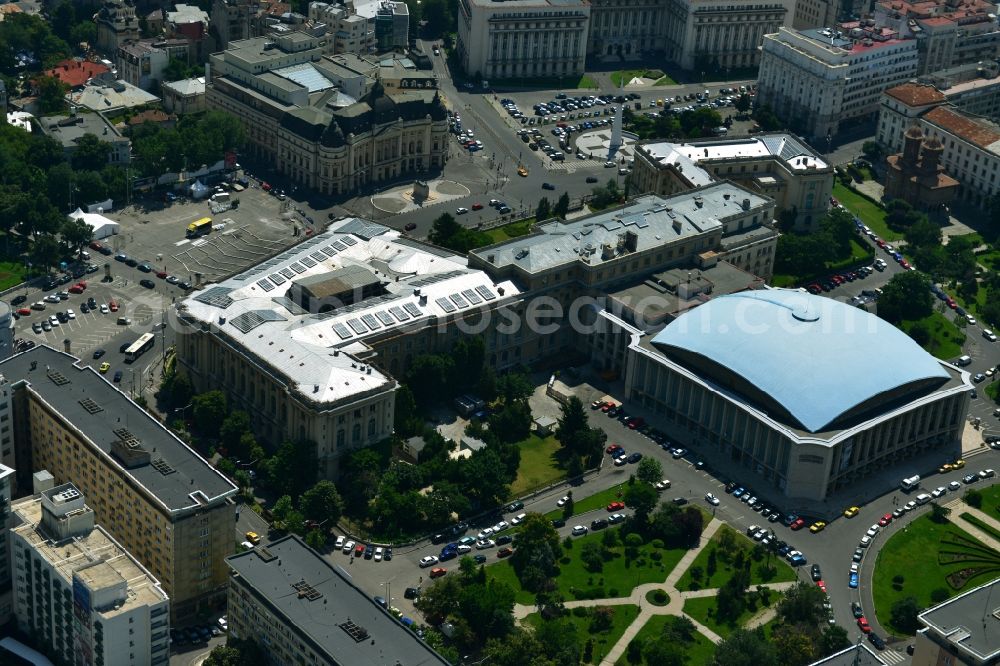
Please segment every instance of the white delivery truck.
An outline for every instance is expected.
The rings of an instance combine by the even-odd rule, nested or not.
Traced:
[[[920,479],[920,475],[915,475],[904,479],[900,482],[900,486],[902,490],[907,491],[911,491],[919,486]]]

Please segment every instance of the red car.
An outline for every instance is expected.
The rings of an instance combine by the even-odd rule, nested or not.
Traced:
[[[118,311],[119,307],[119,306],[116,300],[112,299],[109,303],[109,309],[113,312],[114,312]]]
[[[893,519],[892,513],[886,513],[878,522],[879,525],[884,527],[891,523]]]
[[[497,557],[502,558],[510,556],[514,551],[509,547],[503,547],[498,550]]]
[[[602,412],[608,412],[611,408],[615,406],[615,403],[609,401],[604,404],[601,409]]]
[[[18,308],[17,312],[19,316],[28,316],[33,312],[28,308]]]
[[[628,428],[634,430],[643,427],[645,424],[644,418],[640,417],[636,417],[628,421]]]
[[[885,249],[885,248],[887,244],[885,241],[881,239],[877,241],[877,244],[880,249]]]
[[[799,518],[793,522],[790,526],[790,530],[799,530],[806,526],[806,521],[802,518]]]
[[[819,294],[823,289],[817,284],[814,283],[807,286],[807,291],[813,294]]]
[[[442,567],[436,567],[431,569],[430,574],[429,573],[430,578],[435,578],[443,576],[447,573],[447,569]]]
[[[870,626],[867,620],[863,615],[857,619],[857,624],[859,628],[863,633],[867,634],[872,631]]]
[[[614,512],[623,510],[625,508],[625,504],[620,501],[616,501],[608,504],[607,509],[608,512]]]
[[[816,582],[817,586],[825,593],[827,591],[826,588],[824,580],[820,580]]]
[[[272,187],[269,183],[265,182],[261,183],[261,187],[265,192],[269,191],[273,188]]]
[[[168,273],[164,271],[160,271],[156,272],[156,277],[160,279],[165,279],[168,275]]]
[[[899,263],[901,267],[908,270],[910,269],[910,265],[907,260],[903,259]]]
[[[480,210],[484,207],[483,206],[482,204],[477,202],[472,204],[471,209],[475,211],[476,210]]]
[[[957,304],[953,299],[949,297],[946,301],[947,306],[951,309],[955,309],[957,308]]]
[[[615,444],[610,444],[606,449],[606,454],[613,455],[618,451],[622,449],[621,445]]]
[[[81,282],[72,286],[68,289],[69,293],[80,294],[84,292],[86,288],[86,282]]]

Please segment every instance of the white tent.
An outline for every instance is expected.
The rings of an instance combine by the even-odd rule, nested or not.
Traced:
[[[72,219],[82,220],[93,229],[93,239],[101,239],[119,233],[120,229],[120,224],[97,213],[86,213],[79,208],[68,216]]]

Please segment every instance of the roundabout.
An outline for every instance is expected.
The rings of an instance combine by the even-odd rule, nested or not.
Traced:
[[[371,203],[374,208],[383,212],[393,214],[407,213],[468,196],[472,192],[469,188],[455,181],[443,179],[436,179],[427,181],[419,181],[390,188],[371,196]]]

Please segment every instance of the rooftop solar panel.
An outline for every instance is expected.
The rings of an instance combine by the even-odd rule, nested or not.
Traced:
[[[327,246],[321,249],[321,253],[322,252],[329,257],[331,257],[337,254],[337,250],[332,246]]]
[[[361,321],[360,319],[355,318],[347,321],[347,325],[357,333],[360,334],[366,333],[368,329]]]
[[[296,272],[295,273],[299,274],[303,273],[306,269],[301,263],[295,262],[288,267]]]
[[[398,306],[395,306],[389,309],[389,311],[399,322],[407,321],[410,317],[403,309]]]
[[[475,291],[480,295],[487,301],[494,300],[496,297],[494,293],[490,289],[490,288],[483,285],[475,287]]]
[[[292,279],[295,275],[294,271],[287,267],[279,270],[280,274],[289,279]]]
[[[457,308],[446,298],[442,297],[442,298],[437,298],[435,302],[447,313],[455,312]]]
[[[453,294],[448,297],[457,307],[461,308],[468,307],[468,303],[461,295],[457,294]]]
[[[316,251],[309,256],[317,262],[321,262],[325,261],[327,257],[320,251]]]
[[[374,330],[381,328],[381,325],[372,314],[366,314],[361,317],[362,321],[369,329]]]
[[[421,316],[422,314],[421,310],[413,303],[406,303],[402,306],[409,315],[415,318]]]
[[[286,281],[285,278],[277,273],[273,273],[268,276],[271,281],[277,285],[283,284]]]
[[[480,303],[484,300],[471,289],[466,289],[461,292],[464,297],[468,300],[470,304],[475,305]]]
[[[390,326],[395,323],[392,317],[388,312],[384,311],[379,311],[374,314],[385,326]]]
[[[351,333],[347,328],[347,327],[340,323],[338,323],[333,325],[333,329],[336,334],[342,339],[347,339],[353,336]]]
[[[267,292],[268,292],[274,289],[274,286],[268,279],[264,278],[265,279],[258,280],[256,284]]]
[[[348,246],[352,246],[357,244],[357,240],[349,236],[344,236],[342,237],[341,238],[342,242],[348,245]]]
[[[311,268],[316,266],[316,261],[308,257],[303,257],[298,261],[305,266]]]
[[[335,249],[339,251],[343,251],[347,249],[347,246],[343,243],[339,241],[333,241],[331,245]]]

